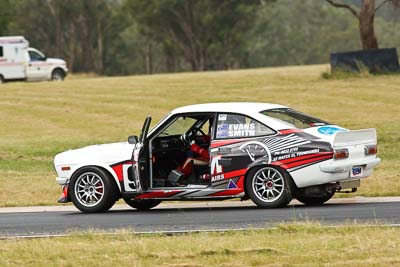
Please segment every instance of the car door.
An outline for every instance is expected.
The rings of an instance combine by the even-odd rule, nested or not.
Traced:
[[[140,194],[148,188],[149,180],[148,182],[149,174],[148,176],[149,164],[149,149],[147,136],[149,129],[152,117],[148,116],[145,121],[143,126],[142,131],[137,144],[136,144],[132,154],[132,170],[135,183],[136,191]]]
[[[36,81],[45,80],[47,79],[48,69],[49,67],[45,57],[36,51],[32,50],[28,50],[26,56],[27,60],[26,65],[27,63],[26,70],[26,76],[28,81]]]
[[[275,133],[273,130],[257,121],[243,114],[223,113],[219,113],[215,125],[215,131],[214,138],[211,143],[211,181],[214,182],[231,178],[241,177],[246,171],[251,164],[261,157],[263,157],[269,160],[271,157],[269,151],[263,141],[266,137]],[[235,187],[234,180],[229,186]]]

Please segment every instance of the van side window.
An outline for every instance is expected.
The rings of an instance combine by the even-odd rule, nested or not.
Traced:
[[[0,46],[0,57],[3,57],[3,46]]]
[[[30,58],[30,59],[32,62],[37,61],[45,61],[45,59],[39,54],[34,51],[28,51]]]
[[[235,114],[219,114],[217,124],[216,139],[234,138],[253,137],[268,135],[274,134],[273,130],[259,122],[249,117],[243,115]]]

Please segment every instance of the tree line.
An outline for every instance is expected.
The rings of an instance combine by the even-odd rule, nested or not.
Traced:
[[[45,52],[47,56],[65,58],[72,72],[91,72],[104,75],[119,75],[189,71],[219,70],[271,66],[324,63],[328,61],[330,52],[357,50],[365,46],[360,36],[360,18],[356,16],[349,16],[348,11],[354,11],[359,17],[363,7],[358,0],[349,1],[307,0],[302,1],[286,0],[200,0],[46,0],[0,0],[0,36],[9,35],[23,35],[30,41],[31,45]],[[400,31],[399,12],[384,3],[391,1],[376,0],[376,13],[374,37],[378,39],[381,47],[400,47]],[[334,8],[335,4],[347,6],[343,8]]]

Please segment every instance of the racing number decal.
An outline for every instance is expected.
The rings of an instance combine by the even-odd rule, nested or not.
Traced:
[[[135,180],[132,174],[132,165],[130,161],[123,161],[125,162],[120,162],[113,165],[111,165],[111,167],[114,171],[117,176],[119,181],[123,183],[124,190],[128,192],[132,192],[136,191],[136,187]]]
[[[132,170],[131,172],[132,164],[123,164],[122,167],[122,172],[124,184],[124,187],[125,191],[129,192],[136,191],[136,187],[135,183],[134,178],[132,175]]]

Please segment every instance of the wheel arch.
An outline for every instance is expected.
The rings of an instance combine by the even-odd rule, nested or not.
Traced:
[[[291,186],[293,190],[297,190],[297,186],[293,178],[287,170],[279,166],[273,164],[261,163],[259,164],[253,165],[249,167],[244,176],[243,184],[246,185],[246,180],[249,179],[250,179],[250,175],[252,172],[264,167],[272,167],[277,169],[283,173],[287,175],[287,176],[291,181]],[[245,196],[248,197],[248,194],[246,186],[244,186],[244,188]]]
[[[71,178],[75,175],[81,172],[84,168],[88,168],[93,167],[98,168],[104,171],[111,177],[112,177],[112,181],[118,189],[118,190],[121,195],[121,186],[117,176],[115,172],[110,167],[102,165],[96,164],[86,164],[88,165],[84,165],[80,166],[73,171],[70,177]]]
[[[54,72],[56,71],[60,71],[62,72],[64,77],[66,77],[66,71],[62,68],[58,66],[57,66],[53,68],[50,73],[50,80],[52,77]]]

